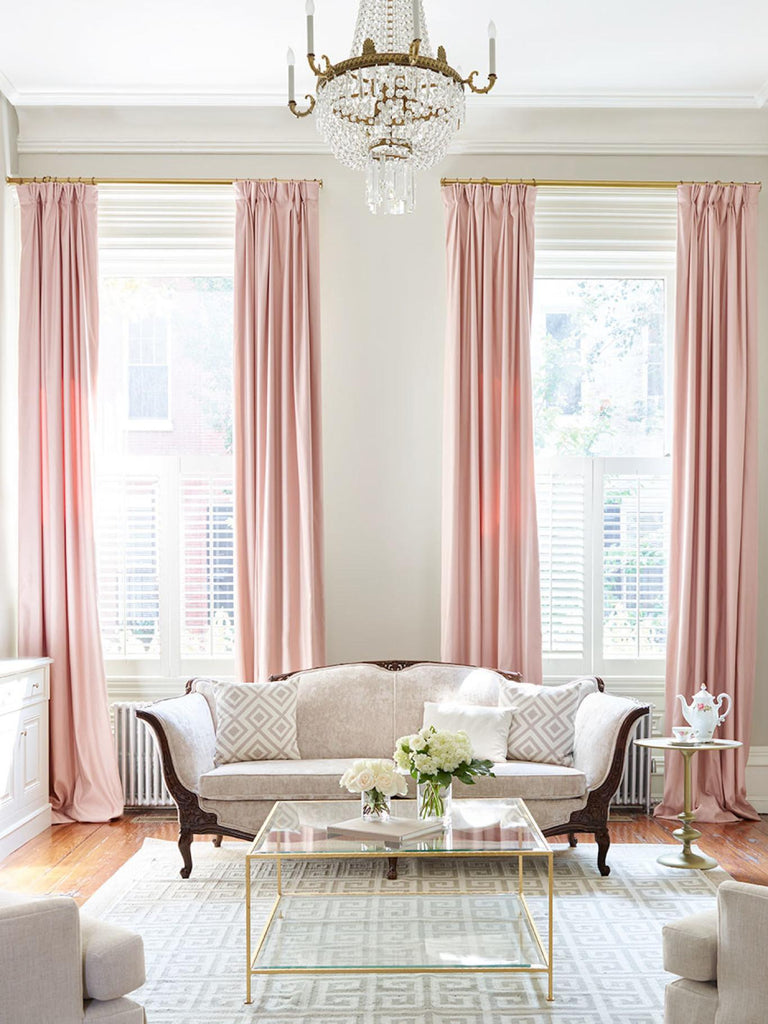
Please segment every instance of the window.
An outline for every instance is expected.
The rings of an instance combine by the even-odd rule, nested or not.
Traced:
[[[103,645],[109,681],[144,680],[156,691],[164,679],[177,692],[177,680],[196,673],[226,675],[233,671],[234,615],[233,468],[232,464],[233,202],[229,188],[209,194],[197,187],[194,191],[168,188],[165,193],[105,189],[100,201],[101,311],[95,502],[99,605]]]
[[[619,677],[651,679],[663,675],[666,637],[670,475],[667,389],[673,300],[674,208],[667,198],[582,195],[539,197],[543,226],[537,222],[537,257],[532,330],[532,354],[537,502],[539,527],[544,672],[551,679],[590,671]],[[586,240],[582,197],[593,212]],[[655,225],[656,237],[647,238],[649,221]]]
[[[158,316],[144,316],[128,321],[128,418],[133,421],[163,421],[169,418],[169,400],[168,396],[169,380],[167,334],[168,324],[166,319]]]

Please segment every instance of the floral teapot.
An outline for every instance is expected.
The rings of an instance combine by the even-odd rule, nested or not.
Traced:
[[[681,703],[683,715],[686,721],[693,729],[695,742],[711,742],[715,728],[724,722],[731,709],[731,698],[726,692],[715,697],[708,691],[706,685],[702,684],[699,691],[695,694],[690,704],[686,704],[684,696],[680,694],[676,695]],[[721,716],[720,708],[724,699],[728,701],[727,709]]]

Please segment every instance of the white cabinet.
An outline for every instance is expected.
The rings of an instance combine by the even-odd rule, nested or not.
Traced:
[[[49,801],[49,719],[48,715],[50,659],[14,659],[0,661],[0,860],[51,825],[51,807]]]

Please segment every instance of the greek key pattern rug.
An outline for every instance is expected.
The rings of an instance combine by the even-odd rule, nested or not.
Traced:
[[[244,843],[226,843],[217,850],[208,841],[193,844],[194,872],[189,880],[179,878],[180,857],[174,843],[147,838],[143,847],[85,904],[86,913],[132,928],[144,937],[148,981],[135,997],[146,1006],[148,1024],[485,1024],[663,1024],[663,989],[670,977],[662,967],[661,930],[665,922],[714,906],[717,886],[728,875],[719,869],[709,872],[674,870],[656,864],[661,847],[649,844],[616,845],[609,851],[610,877],[602,878],[596,870],[596,846],[588,844],[555,852],[555,1001],[547,1004],[545,975],[491,974],[330,975],[253,977],[253,1004],[245,1005]],[[508,892],[516,871],[516,861],[471,858],[452,860],[400,860],[398,881],[386,881],[381,860],[304,861],[284,869],[285,889],[299,883],[302,894],[328,891],[351,894],[428,892],[438,894],[457,889],[476,894]],[[270,906],[276,884],[271,864],[252,868],[255,935]],[[526,861],[525,890],[536,919],[545,927],[546,861]],[[445,900],[445,915],[451,915],[451,900]]]

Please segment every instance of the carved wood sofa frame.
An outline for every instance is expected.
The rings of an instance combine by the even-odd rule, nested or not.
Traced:
[[[567,822],[543,829],[545,837],[567,836],[570,847],[576,847],[579,834],[593,834],[597,844],[597,866],[602,877],[610,874],[610,868],[606,862],[610,844],[608,817],[611,802],[622,777],[626,751],[632,730],[639,719],[650,713],[650,705],[639,705],[625,717],[618,734],[609,771],[603,783],[589,794],[586,805],[580,810],[573,812]],[[250,841],[255,838],[255,834],[222,826],[215,815],[202,809],[197,795],[182,784],[174,769],[168,741],[161,722],[149,708],[136,710],[136,716],[152,728],[159,746],[165,783],[177,806],[179,826],[178,847],[183,860],[180,877],[189,878],[192,868],[191,845],[195,835],[212,835],[214,845],[220,847],[223,836]],[[393,672],[428,662],[399,660],[361,662]],[[494,672],[512,681],[522,681],[521,674],[493,668]],[[396,858],[392,857],[387,877],[396,879]],[[291,672],[271,676],[270,681],[284,680],[298,673]],[[604,681],[596,676],[600,693],[605,691]],[[186,683],[186,694],[190,694],[193,680]]]

